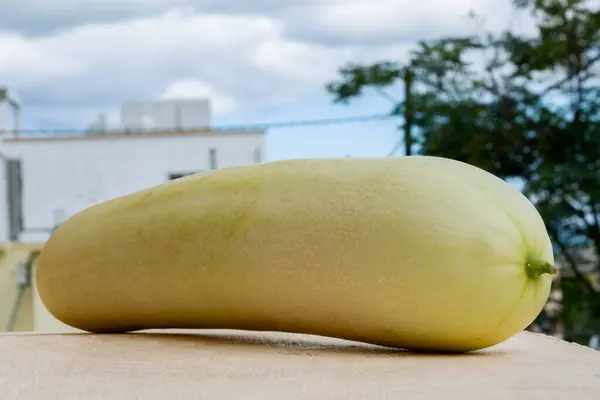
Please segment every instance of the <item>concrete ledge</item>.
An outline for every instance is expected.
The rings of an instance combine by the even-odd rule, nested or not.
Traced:
[[[312,336],[226,331],[151,331],[142,333],[119,335],[69,334],[0,334],[0,387],[2,400],[139,399],[225,399],[230,400],[349,399],[499,399],[503,400],[564,398],[571,400],[600,399],[600,352],[545,336],[524,332],[497,346],[473,354],[452,356],[422,355],[351,342]]]

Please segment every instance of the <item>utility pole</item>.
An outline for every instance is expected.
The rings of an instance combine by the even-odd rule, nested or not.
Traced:
[[[405,149],[404,156],[411,156],[413,153],[413,138],[412,134],[414,123],[413,87],[414,83],[414,73],[410,65],[403,68],[403,74],[402,78],[404,83],[404,88],[405,90],[403,103],[399,102],[395,102],[396,106],[394,114],[400,114],[399,110],[402,109],[402,116],[404,120],[403,130],[403,134],[397,141],[387,156],[388,157],[394,156],[401,147],[403,141]]]
[[[412,129],[414,122],[414,116],[412,92],[414,79],[414,75],[409,65],[407,66],[404,71],[405,100],[404,101],[404,132],[405,154],[407,156],[412,156],[412,143],[413,145]]]

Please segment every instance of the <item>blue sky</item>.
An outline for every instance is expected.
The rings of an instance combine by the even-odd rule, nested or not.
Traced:
[[[267,156],[269,160],[310,157],[319,157],[372,156],[377,157],[386,155],[393,147],[401,133],[397,128],[401,121],[397,118],[316,126],[282,127],[269,128],[266,135],[267,147]],[[375,96],[366,96],[346,104],[334,104],[326,94],[307,99],[296,104],[255,110],[215,120],[215,125],[313,120],[336,118],[349,118],[360,116],[383,114],[389,111],[390,103]]]

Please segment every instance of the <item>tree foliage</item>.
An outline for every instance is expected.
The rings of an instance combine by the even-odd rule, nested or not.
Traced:
[[[419,42],[406,62],[384,62],[371,65],[349,64],[340,69],[340,80],[326,85],[335,101],[344,103],[364,94],[368,87],[394,102],[390,112],[403,116],[404,140],[407,145],[406,154],[418,153],[448,157],[476,165],[502,178],[521,181],[524,192],[540,210],[555,246],[579,281],[578,287],[588,299],[598,295],[598,290],[582,270],[576,255],[577,249],[587,247],[595,249],[596,261],[600,256],[600,88],[600,10],[592,5],[598,2],[582,0],[514,0],[514,8],[533,17],[536,27],[534,34],[528,36],[510,31],[460,37],[445,37]],[[393,99],[385,89],[399,84],[406,89],[402,100]],[[587,313],[600,315],[599,300],[588,301],[597,306]]]

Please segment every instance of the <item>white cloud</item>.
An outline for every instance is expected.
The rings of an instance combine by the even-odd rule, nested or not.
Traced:
[[[27,31],[26,23],[53,26],[52,33],[31,36],[23,33],[0,33],[0,83],[15,89],[24,103],[25,114],[36,115],[41,123],[87,126],[99,112],[112,109],[127,101],[169,97],[210,96],[214,110],[221,115],[246,109],[298,101],[324,92],[324,84],[335,77],[337,68],[346,61],[363,62],[403,58],[415,40],[427,35],[450,33],[464,29],[464,16],[472,5],[486,6],[496,24],[501,24],[505,8],[491,9],[489,5],[501,3],[482,0],[422,1],[394,0],[292,0],[288,1],[258,0],[254,2],[205,0],[125,0],[121,2],[92,0],[42,2],[38,0],[23,1],[7,0],[0,9],[11,9],[10,17],[0,10],[0,23]],[[199,12],[198,9],[213,10],[220,7],[220,13]],[[61,20],[65,15],[70,15],[68,23]]]
[[[474,33],[478,28],[468,17],[470,10],[487,17],[484,28],[497,31],[507,28],[513,19],[522,24],[522,13],[516,13],[510,1],[488,0],[372,0],[318,1],[304,7],[290,7],[286,12],[286,33],[290,37],[329,42],[338,45],[353,43],[372,44],[388,44],[437,37],[441,35],[463,34]]]
[[[16,85],[31,83],[35,83],[71,74],[76,74],[82,71],[83,65],[75,60],[65,58],[53,51],[39,46],[35,43],[27,40],[20,35],[14,34],[9,35],[0,36],[0,76],[5,83],[9,82]]]
[[[44,37],[25,38],[12,35],[0,36],[0,47],[9,49],[0,53],[0,80],[17,90],[31,107],[51,106],[55,110],[64,106],[64,118],[76,125],[86,124],[90,121],[74,120],[73,114],[90,118],[90,108],[96,107],[98,112],[116,106],[126,101],[159,98],[169,91],[170,95],[197,92],[204,96],[209,92],[219,112],[231,111],[250,106],[259,107],[297,100],[305,96],[324,92],[325,79],[335,76],[336,67],[348,59],[367,60],[390,55],[391,48],[331,48],[314,43],[295,42],[283,37],[283,24],[275,19],[259,16],[237,16],[213,14],[198,14],[175,11],[156,16],[108,24],[86,25],[66,30]],[[85,109],[85,113],[73,113],[74,109]]]
[[[60,29],[91,23],[108,23],[130,18],[150,16],[178,7],[193,5],[198,1],[192,0],[56,0],[2,0],[0,7],[0,30],[14,30],[31,34],[48,34]]]

